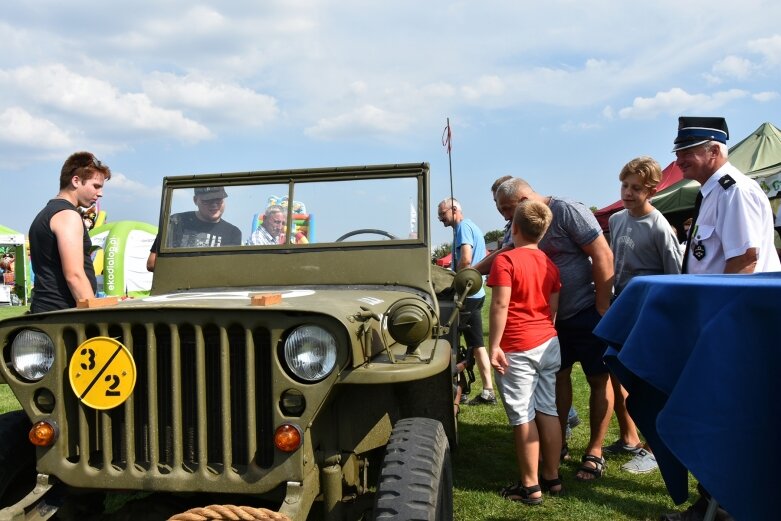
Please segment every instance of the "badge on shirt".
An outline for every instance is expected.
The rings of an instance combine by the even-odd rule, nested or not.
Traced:
[[[700,261],[704,258],[706,254],[706,250],[704,244],[701,242],[695,242],[692,251],[693,256],[699,261]]]

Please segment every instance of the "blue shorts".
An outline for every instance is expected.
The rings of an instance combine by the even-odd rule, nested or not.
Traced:
[[[601,316],[593,305],[568,318],[561,320],[557,320],[555,325],[561,348],[561,370],[569,369],[576,361],[581,363],[585,375],[589,376],[602,374],[610,372],[602,360],[608,345],[602,340],[594,335],[593,331],[601,319]]]

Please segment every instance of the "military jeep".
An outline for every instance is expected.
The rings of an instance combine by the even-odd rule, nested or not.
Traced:
[[[189,507],[221,502],[269,507],[291,519],[452,519],[452,484],[450,450],[458,444],[453,402],[453,323],[463,298],[480,288],[481,279],[474,271],[453,276],[430,263],[429,170],[427,163],[166,177],[163,182],[158,258],[150,297],[120,301],[97,299],[80,302],[80,308],[19,317],[0,322],[0,378],[10,386],[24,409],[0,416],[0,519],[88,518],[84,505],[104,504],[105,492],[141,496],[149,520],[155,498],[184,497]],[[224,189],[224,220],[241,229],[241,241],[227,244],[208,235],[182,238],[177,216],[196,210],[194,194]],[[256,240],[270,206],[283,209],[283,233],[269,245]]]

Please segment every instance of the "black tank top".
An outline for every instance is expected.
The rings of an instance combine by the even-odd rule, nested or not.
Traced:
[[[29,236],[31,262],[35,278],[30,312],[35,313],[76,307],[76,303],[67,284],[64,275],[56,238],[50,226],[50,220],[57,213],[61,211],[77,211],[77,207],[65,200],[56,198],[49,201],[44,208],[35,218],[30,227]],[[84,270],[95,293],[97,287],[93,264],[90,255],[91,241],[85,226],[83,240]]]

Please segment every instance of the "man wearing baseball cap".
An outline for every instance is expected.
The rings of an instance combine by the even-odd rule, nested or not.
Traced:
[[[241,231],[235,226],[222,219],[225,208],[225,200],[228,196],[223,186],[195,187],[193,200],[198,210],[171,215],[171,228],[169,235],[172,247],[212,247],[241,245]]]

